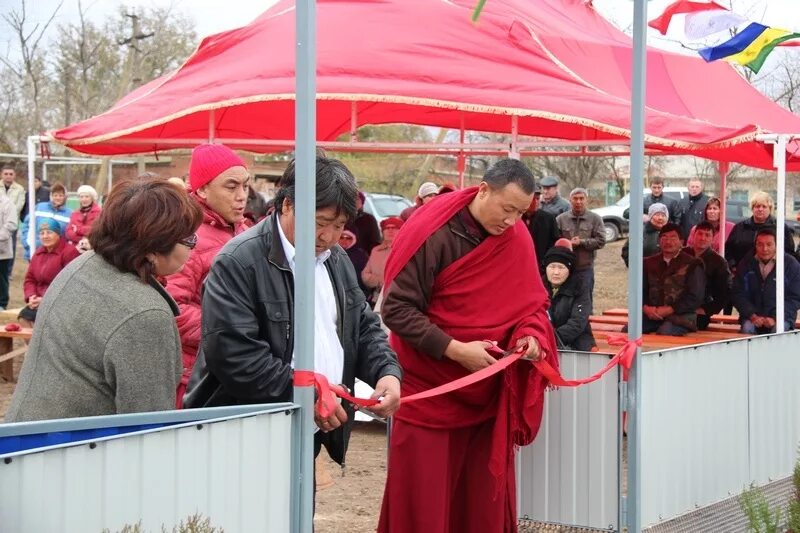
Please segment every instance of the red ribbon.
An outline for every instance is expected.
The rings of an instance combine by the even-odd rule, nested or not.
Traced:
[[[629,340],[623,335],[609,335],[607,341],[609,345],[622,347],[601,370],[589,377],[575,380],[566,380],[550,364],[543,360],[531,362],[535,367],[554,387],[574,387],[593,382],[599,379],[616,365],[622,366],[625,379],[626,378],[636,352],[636,348],[642,346],[642,339]],[[355,398],[343,386],[330,384],[324,375],[312,371],[294,370],[294,386],[314,386],[317,394],[316,407],[321,417],[328,417],[335,410],[337,403],[332,394],[360,407],[372,407],[380,402],[376,399]],[[434,388],[402,398],[400,403],[408,403],[445,394],[478,382],[502,371],[521,358],[527,349],[525,345],[510,353],[504,352],[494,345],[486,351],[504,354],[497,362],[471,374]]]

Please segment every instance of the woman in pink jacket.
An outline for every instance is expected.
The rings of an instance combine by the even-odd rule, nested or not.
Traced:
[[[372,250],[368,262],[361,274],[362,280],[366,286],[375,289],[376,296],[375,305],[375,311],[380,313],[380,307],[385,266],[394,240],[396,236],[403,224],[403,220],[398,217],[390,217],[381,221],[380,225],[383,235],[383,241]]]
[[[167,290],[177,303],[181,313],[176,319],[182,346],[183,372],[176,394],[176,407],[181,408],[184,393],[193,369],[201,339],[201,289],[215,256],[230,239],[247,229],[244,216],[250,181],[250,177],[245,164],[237,154],[224,145],[205,144],[194,148],[189,171],[190,194],[203,208],[203,221],[197,232],[197,243],[183,269],[167,279]]]
[[[721,222],[721,202],[719,198],[714,197],[710,197],[707,202],[705,213],[704,220],[710,223],[714,228],[713,239],[711,248],[716,252],[720,254],[721,242],[726,239],[734,227],[734,223],[726,220],[723,225]],[[691,228],[687,241],[687,246],[692,246],[694,240],[695,226]]]

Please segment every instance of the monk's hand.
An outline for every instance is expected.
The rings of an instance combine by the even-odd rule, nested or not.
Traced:
[[[514,346],[518,349],[527,345],[527,348],[522,357],[525,359],[533,361],[538,361],[542,359],[542,354],[540,346],[537,340],[531,336],[519,338]]]
[[[381,378],[376,384],[374,393],[371,396],[372,399],[381,399],[379,404],[366,408],[375,414],[384,418],[390,417],[396,412],[400,405],[400,381],[394,376],[389,375]]]
[[[336,429],[342,425],[347,421],[347,414],[336,396],[333,392],[330,392],[335,408],[329,416],[323,417],[320,413],[316,404],[315,403],[314,417],[316,425],[324,432],[328,432]]]
[[[496,359],[489,354],[486,350],[493,345],[485,341],[474,341],[465,343],[452,339],[446,349],[444,355],[449,358],[458,363],[471,372],[475,372],[490,365],[495,363]]]

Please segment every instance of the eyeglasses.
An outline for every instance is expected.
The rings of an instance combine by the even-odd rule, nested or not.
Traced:
[[[190,250],[196,247],[198,241],[198,237],[196,233],[188,237],[180,240],[177,242],[185,246]]]

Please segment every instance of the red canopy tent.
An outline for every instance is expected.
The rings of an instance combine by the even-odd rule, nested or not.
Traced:
[[[568,140],[625,144],[630,136],[631,39],[602,18],[585,0],[490,0],[476,25],[470,22],[473,0],[322,0],[318,1],[317,139],[326,142],[362,124],[406,123],[490,132],[501,132]],[[294,43],[295,13],[293,1],[283,0],[245,27],[207,37],[181,68],[134,91],[101,115],[50,133],[55,140],[75,150],[98,155],[144,152],[192,146],[212,136],[235,147],[259,151],[289,148],[294,137]],[[762,96],[729,66],[651,49],[648,59],[646,145],[666,153],[685,153],[773,169],[771,149],[754,140],[758,133],[800,131],[800,119]],[[789,170],[800,170],[800,158],[789,157]]]

